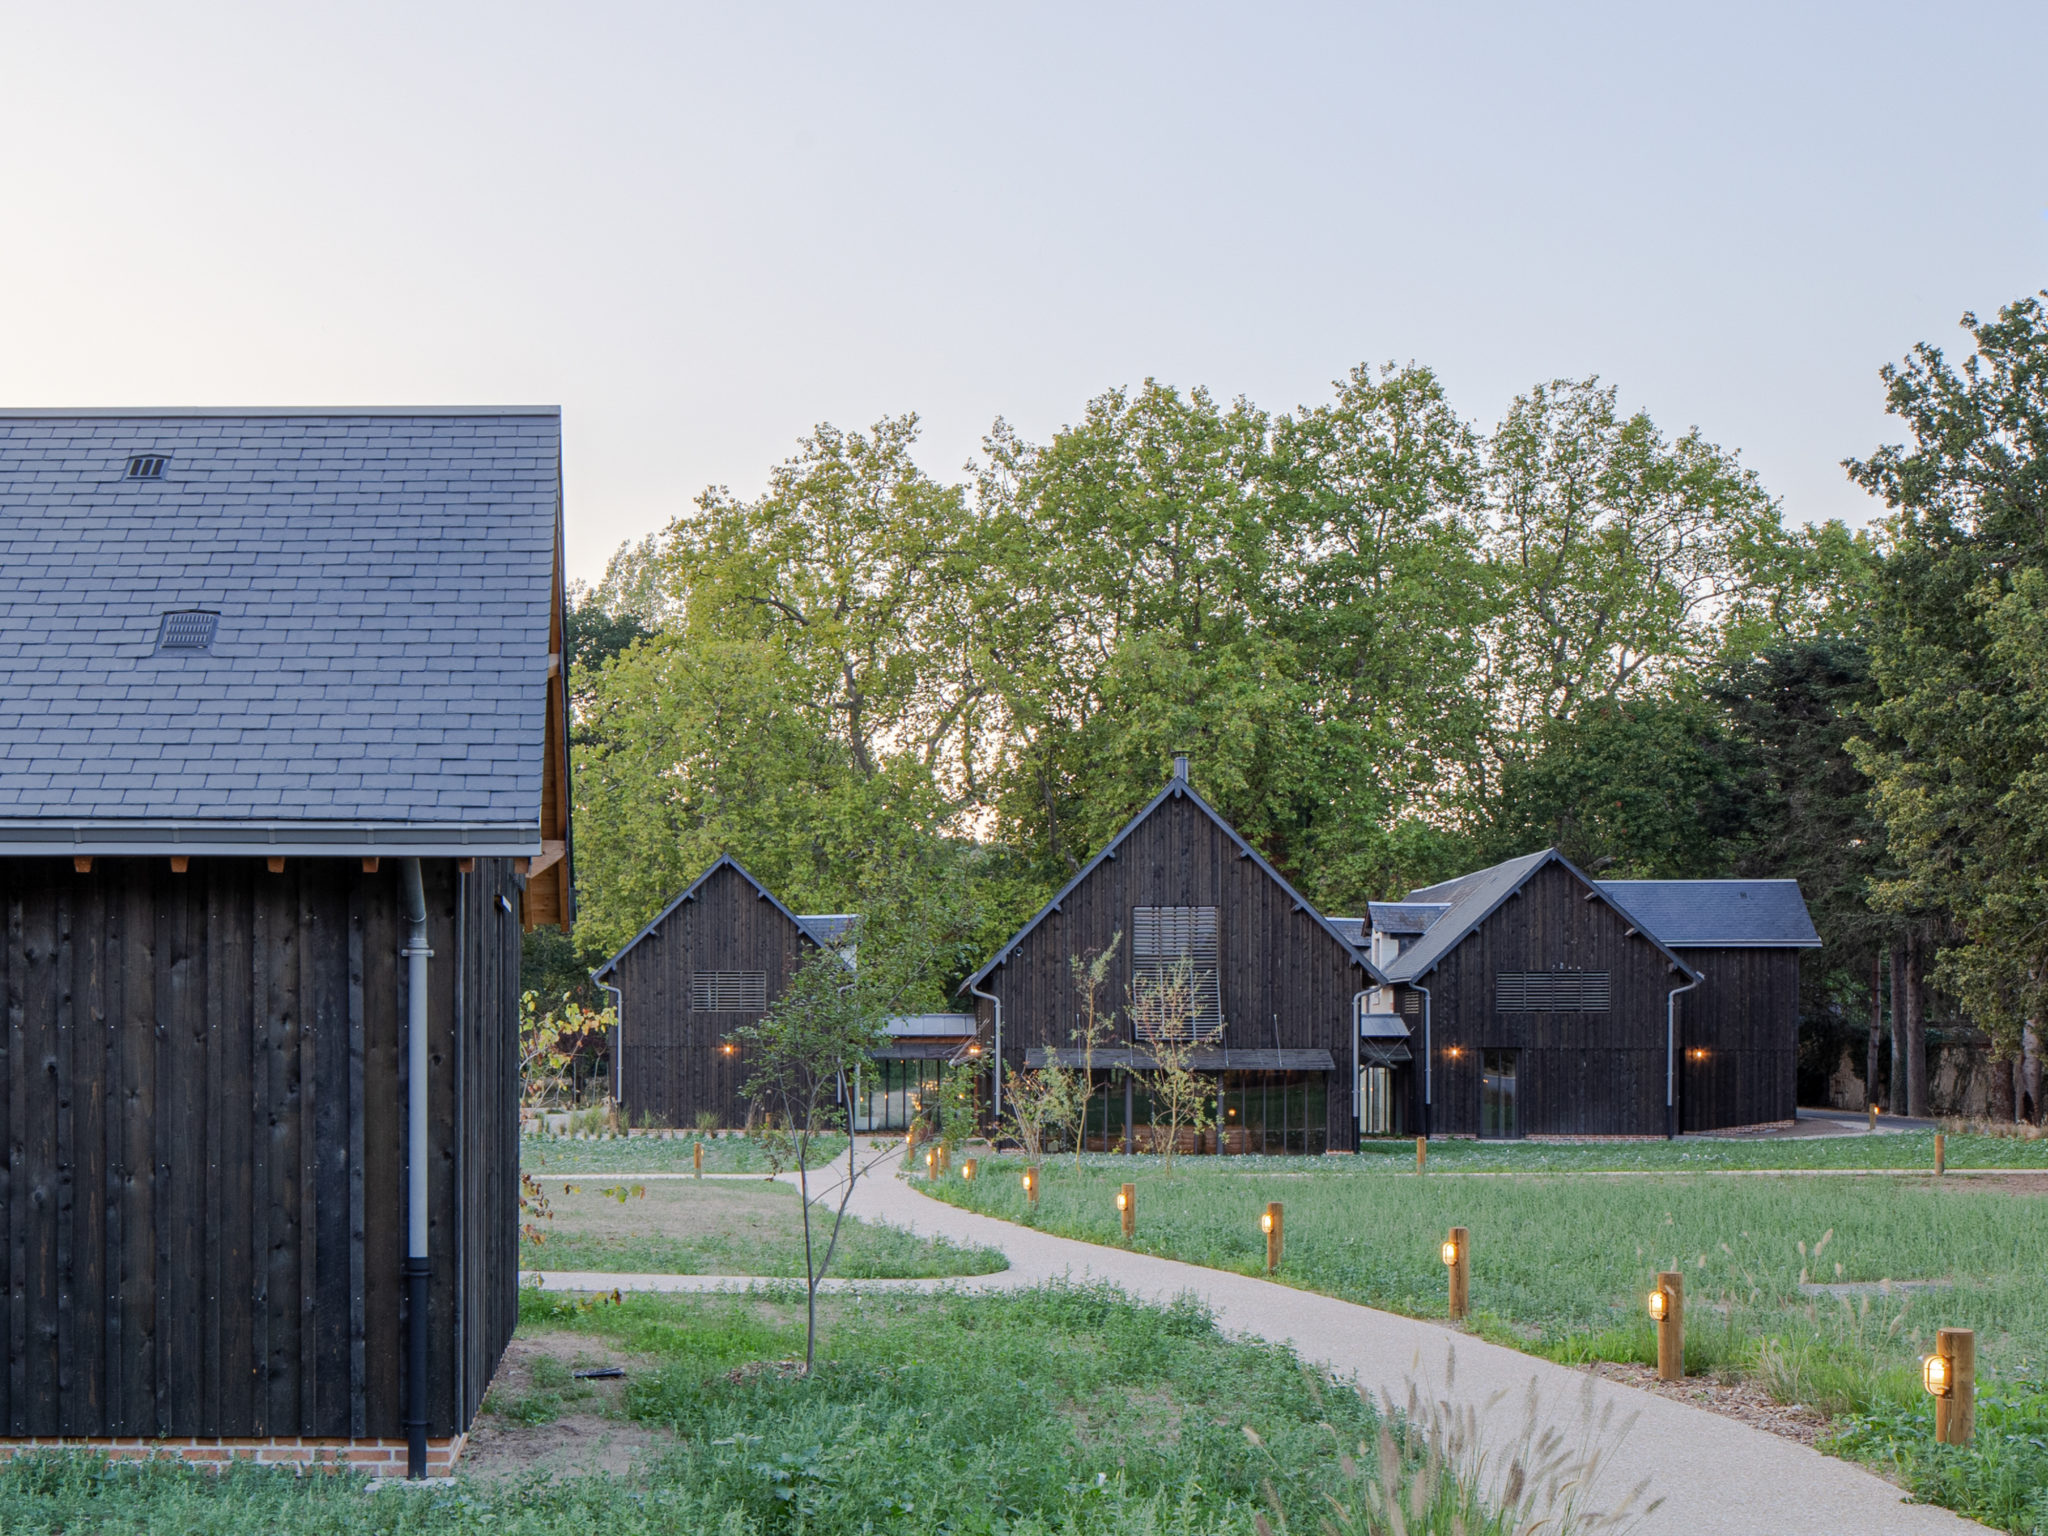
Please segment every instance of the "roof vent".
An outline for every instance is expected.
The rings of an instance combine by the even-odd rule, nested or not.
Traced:
[[[168,456],[158,454],[132,455],[127,461],[126,478],[133,480],[162,480]]]
[[[157,647],[158,653],[175,652],[209,652],[216,634],[218,614],[204,611],[174,611],[163,615]]]

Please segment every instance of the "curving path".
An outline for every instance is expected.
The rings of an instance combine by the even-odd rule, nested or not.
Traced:
[[[1640,1481],[1661,1505],[1632,1529],[1654,1536],[1944,1536],[1987,1530],[1942,1509],[1905,1502],[1898,1487],[1848,1463],[1735,1420],[1478,1340],[1445,1325],[1407,1318],[1267,1281],[1046,1234],[929,1199],[885,1167],[859,1180],[849,1210],[862,1219],[1004,1252],[1012,1267],[1001,1274],[952,1280],[827,1282],[829,1289],[1011,1289],[1057,1279],[1109,1281],[1140,1298],[1163,1302],[1191,1292],[1211,1308],[1226,1331],[1289,1344],[1303,1357],[1400,1402],[1415,1384],[1425,1400],[1443,1399],[1477,1414],[1484,1443],[1509,1448],[1522,1440],[1531,1411],[1575,1440],[1609,1445],[1593,1504],[1617,1507]],[[689,1291],[744,1289],[755,1282],[736,1278],[549,1273],[541,1278],[552,1289]]]

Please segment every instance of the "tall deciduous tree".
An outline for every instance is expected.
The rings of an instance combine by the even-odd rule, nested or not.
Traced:
[[[1860,759],[1872,776],[1898,874],[1878,886],[1879,903],[1930,933],[1944,913],[1961,934],[1939,961],[1936,978],[1954,989],[2008,1057],[2033,1040],[2048,996],[2048,524],[2048,309],[2033,297],[2005,307],[1994,320],[1963,317],[1975,349],[1958,368],[1930,344],[1884,372],[1888,410],[1908,427],[1912,440],[1847,464],[1853,478],[1892,507],[1877,579],[1871,662],[1880,693]]]

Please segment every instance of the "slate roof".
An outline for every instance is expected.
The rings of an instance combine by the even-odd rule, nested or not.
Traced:
[[[1688,976],[1696,974],[1661,940],[1652,926],[1638,919],[1623,901],[1591,881],[1554,848],[1526,855],[1439,884],[1409,892],[1407,904],[1447,902],[1449,907],[1412,946],[1384,968],[1390,981],[1411,983],[1427,973],[1534,874],[1552,862],[1560,863],[1601,897]]]
[[[1325,919],[1331,929],[1351,947],[1364,951],[1369,944],[1370,932],[1367,918],[1330,916]]]
[[[559,411],[551,407],[343,411],[0,411],[0,853],[251,852],[539,855],[550,626],[557,569],[561,485]],[[210,652],[157,653],[163,615],[196,608],[220,615]],[[162,478],[130,478],[131,455],[165,455]]]
[[[796,919],[821,947],[838,949],[854,941],[861,921],[859,914],[802,914]]]
[[[1410,901],[1406,902],[1369,902],[1370,926],[1373,931],[1397,935],[1422,935],[1448,910],[1448,904]]]
[[[630,951],[657,929],[672,914],[687,902],[694,899],[699,889],[718,871],[729,867],[800,931],[805,938],[818,943],[808,924],[810,920],[796,915],[777,898],[736,859],[729,855],[722,855],[675,897],[631,939],[591,974],[594,980],[602,981]],[[819,944],[819,948],[832,949],[829,945]]]
[[[1002,946],[994,957],[964,982],[957,992],[970,992],[1005,962],[1026,937],[1103,863],[1144,821],[1168,799],[1182,795],[1221,829],[1243,856],[1250,859],[1294,901],[1296,905],[1350,952],[1376,982],[1387,979],[1356,944],[1292,887],[1185,779],[1176,774],[1105,846]]]
[[[1599,882],[1601,889],[1626,905],[1658,937],[1673,947],[1738,947],[1819,948],[1822,943],[1794,879],[1722,880],[1636,880]]]

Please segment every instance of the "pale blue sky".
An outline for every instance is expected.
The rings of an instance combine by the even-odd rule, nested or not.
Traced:
[[[1886,435],[1875,369],[1922,338],[1954,345],[1956,318],[2048,285],[2048,6],[1076,5],[220,5],[7,5],[0,33],[0,405],[559,402],[565,409],[572,571],[592,576],[616,542],[660,525],[709,481],[751,491],[808,426],[919,411],[928,469],[954,473],[998,413],[1043,437],[1103,388],[1155,376],[1280,408],[1315,399],[1353,362],[1418,359],[1440,370],[1460,410],[1484,423],[1536,379],[1598,372],[1671,431],[1695,424],[1744,455],[1797,518],[1868,515],[1836,464]]]

